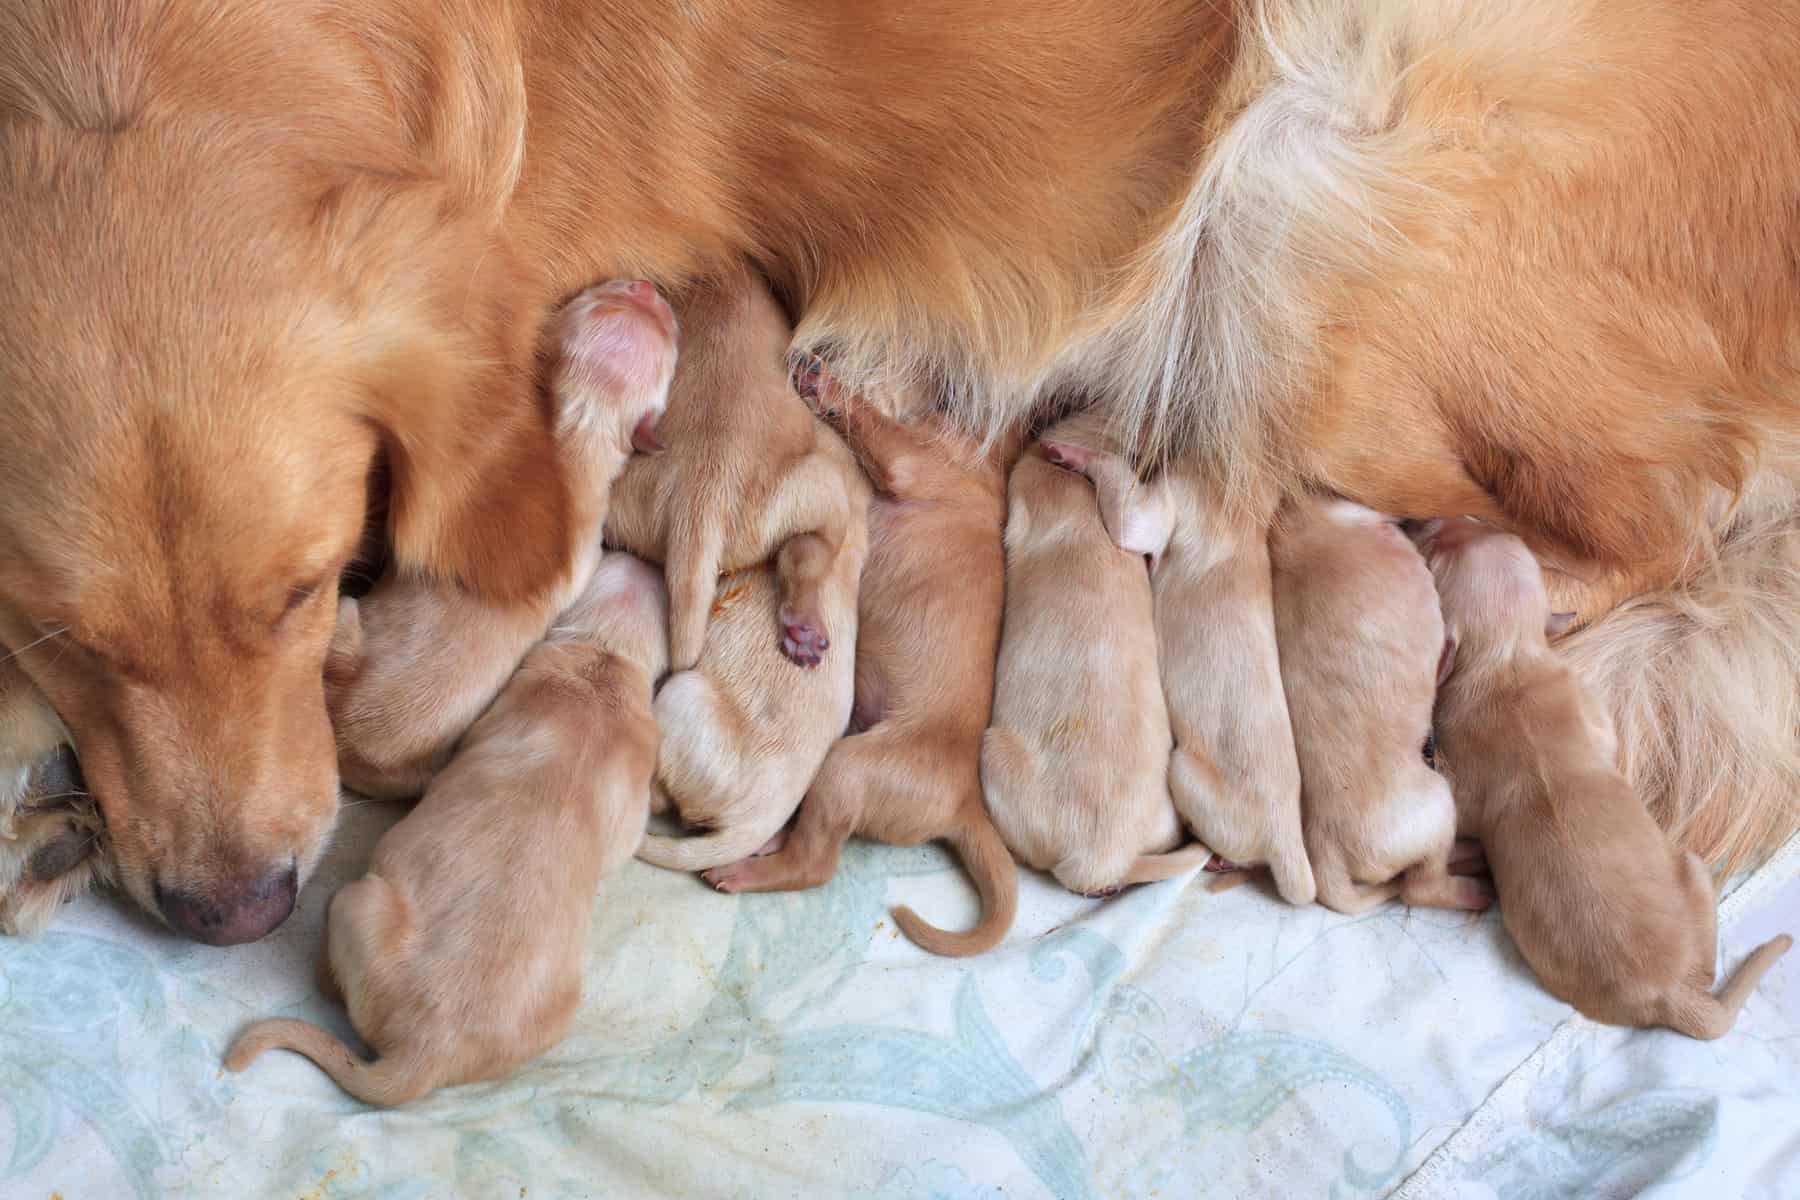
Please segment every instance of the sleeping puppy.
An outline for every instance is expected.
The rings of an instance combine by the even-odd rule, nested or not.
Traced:
[[[1150,583],[1143,558],[1116,546],[1103,523],[1095,487],[1081,471],[1101,476],[1100,498],[1114,504],[1128,489],[1129,470],[1105,436],[1099,418],[1085,415],[1062,422],[1044,434],[1011,471],[1005,541],[1005,611],[995,676],[992,722],[982,741],[981,775],[989,812],[1018,859],[1051,874],[1067,888],[1089,897],[1110,894],[1125,885],[1170,877],[1211,857],[1204,845],[1176,848],[1183,834],[1166,785],[1172,738],[1157,669]]]
[[[97,807],[87,792],[68,734],[52,708],[9,655],[0,650],[0,934],[32,936],[42,931],[60,905],[95,883],[110,882],[111,859],[104,846],[104,831]]]
[[[793,815],[826,754],[848,725],[854,697],[858,588],[867,548],[865,511],[871,491],[848,448],[821,423],[812,451],[818,485],[835,489],[853,508],[835,546],[816,533],[788,537],[774,565],[745,568],[716,582],[699,662],[694,669],[672,674],[656,695],[655,714],[663,735],[652,802],[658,812],[673,806],[687,827],[702,832],[692,837],[645,836],[638,857],[668,869],[698,871],[739,861],[767,844]],[[795,664],[768,636],[770,619],[788,594],[786,580],[811,579],[817,613],[833,633],[814,669]],[[816,420],[790,390],[789,401],[807,420]]]
[[[1456,831],[1456,816],[1449,785],[1423,762],[1443,639],[1436,592],[1422,559],[1394,522],[1364,507],[1334,498],[1300,497],[1284,508],[1271,542],[1274,606],[1281,671],[1301,773],[1304,836],[1321,903],[1341,913],[1358,913],[1398,895],[1409,905],[1480,910],[1493,899],[1485,882],[1448,874]]]
[[[666,662],[666,597],[656,568],[622,554],[611,554],[594,570],[581,597],[523,662],[493,705],[471,728],[449,765],[431,781],[417,807],[379,841],[366,877],[343,888],[331,902],[320,985],[344,997],[355,1029],[380,1057],[364,1063],[331,1033],[301,1020],[265,1020],[242,1033],[225,1060],[229,1070],[241,1072],[267,1048],[288,1048],[311,1058],[345,1090],[368,1104],[402,1105],[440,1087],[500,1077],[557,1042],[574,1016],[580,998],[580,968],[598,880],[633,853],[644,830],[658,737],[650,693]]]
[[[1170,760],[1168,784],[1176,812],[1190,830],[1222,858],[1209,865],[1215,871],[1268,864],[1282,898],[1296,905],[1311,904],[1317,892],[1303,837],[1300,804],[1301,779],[1278,656],[1266,531],[1229,516],[1195,459],[1174,461],[1156,482],[1129,488],[1112,531],[1122,548],[1150,555],[1158,658],[1175,748]]]
[[[1428,524],[1420,538],[1437,582],[1453,664],[1437,698],[1437,735],[1440,760],[1454,787],[1462,832],[1480,839],[1496,884],[1506,927],[1544,986],[1587,1016],[1610,1024],[1669,1028],[1695,1038],[1714,1039],[1726,1034],[1763,974],[1793,943],[1785,934],[1758,948],[1715,998],[1716,900],[1712,882],[1698,856],[1678,851],[1649,815],[1616,766],[1616,741],[1610,717],[1548,646],[1547,633],[1556,626],[1537,562],[1520,539],[1466,517]]]
[[[663,564],[671,598],[671,670],[686,671],[699,661],[720,574],[776,560],[783,561],[778,617],[780,650],[792,661],[808,667],[819,665],[833,638],[849,635],[824,619],[821,576],[798,573],[833,561],[850,525],[864,516],[842,486],[841,446],[795,396],[786,356],[792,328],[762,279],[738,272],[705,287],[681,305],[685,340],[681,364],[660,429],[669,452],[628,466],[615,485],[606,525],[606,543]],[[805,552],[779,558],[784,543],[804,533],[825,544],[826,555]]]
[[[576,509],[570,522],[569,569],[554,588],[527,601],[505,605],[490,603],[448,580],[407,572],[387,576],[361,601],[344,597],[326,665],[327,694],[344,784],[371,796],[415,796],[449,757],[457,739],[492,700],[554,616],[578,594],[600,553],[600,534],[612,482],[634,450],[660,450],[656,429],[666,402],[676,355],[676,322],[668,305],[651,285],[640,281],[617,281],[586,290],[560,310],[553,333],[557,354],[551,384],[559,452]]]
[[[852,734],[835,743],[806,793],[793,828],[776,852],[713,869],[705,877],[723,892],[762,891],[819,886],[834,875],[841,846],[853,833],[905,847],[944,837],[956,847],[979,890],[985,914],[971,931],[951,934],[928,924],[905,906],[894,909],[896,923],[917,945],[936,954],[969,955],[986,951],[1006,936],[1017,908],[1017,869],[984,804],[980,775],[981,741],[990,713],[1004,596],[1005,566],[1002,544],[1008,468],[1019,453],[1016,438],[983,453],[963,441],[939,418],[903,425],[862,399],[843,396],[822,372],[813,369],[807,394],[859,458],[878,492],[868,509],[869,553],[862,574],[858,605]]]

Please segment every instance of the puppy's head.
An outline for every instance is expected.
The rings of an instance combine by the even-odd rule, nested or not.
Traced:
[[[0,129],[0,639],[66,723],[106,825],[123,889],[180,933],[218,945],[255,939],[282,921],[325,844],[335,813],[338,780],[320,673],[336,615],[339,574],[357,550],[367,505],[366,481],[381,448],[393,469],[391,532],[397,555],[502,594],[549,573],[566,498],[546,461],[548,417],[527,402],[490,421],[471,409],[469,378],[504,355],[466,333],[483,302],[477,243],[447,244],[445,204],[429,185],[353,167],[354,147],[287,147],[279,125],[165,119],[132,111],[103,131],[51,119],[17,119]],[[498,470],[507,488],[482,486]]]
[[[1469,516],[1427,521],[1414,537],[1430,568],[1438,589],[1446,636],[1446,649],[1440,665],[1440,677],[1448,675],[1457,656],[1483,652],[1507,652],[1518,646],[1538,645],[1566,628],[1573,615],[1553,613],[1539,565],[1523,541],[1493,525]]]

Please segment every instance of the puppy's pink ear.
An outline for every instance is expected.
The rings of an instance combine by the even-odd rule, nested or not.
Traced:
[[[1078,473],[1086,473],[1094,456],[1093,452],[1085,448],[1070,443],[1046,442],[1043,447],[1046,458],[1053,464]]]
[[[640,418],[633,430],[631,442],[633,449],[639,453],[652,454],[661,452],[666,448],[657,433],[657,426],[660,415],[657,411],[647,411]]]
[[[1436,680],[1437,686],[1442,687],[1452,672],[1454,665],[1457,647],[1457,641],[1454,635],[1447,635],[1443,645],[1437,667]]]
[[[1577,623],[1577,614],[1573,612],[1552,612],[1548,617],[1545,630],[1547,638],[1554,640],[1571,631]]]

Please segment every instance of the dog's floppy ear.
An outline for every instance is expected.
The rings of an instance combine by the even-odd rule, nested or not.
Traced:
[[[388,530],[396,566],[451,580],[495,603],[513,603],[552,588],[568,565],[570,501],[559,465],[552,426],[529,380],[498,380],[487,378],[464,382],[431,401],[394,408],[384,429],[391,475]]]

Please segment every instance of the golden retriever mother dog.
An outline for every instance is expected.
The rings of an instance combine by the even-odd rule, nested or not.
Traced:
[[[105,820],[121,887],[186,933],[197,910],[246,939],[281,921],[330,832],[338,783],[320,679],[340,571],[359,537],[371,467],[390,471],[389,535],[396,560],[504,604],[544,590],[561,572],[569,510],[536,373],[539,332],[554,305],[595,279],[631,275],[675,287],[749,258],[765,271],[797,315],[796,348],[823,350],[848,388],[927,381],[972,429],[995,429],[1056,393],[1079,392],[1107,408],[1147,455],[1199,455],[1238,500],[1306,483],[1403,517],[1472,513],[1521,534],[1552,570],[1555,606],[1581,619],[1567,653],[1615,711],[1625,772],[1678,841],[1720,867],[1745,861],[1799,827],[1800,548],[1793,483],[1800,471],[1800,9],[1788,0],[1070,0],[1048,9],[1038,0],[616,0],[68,0],[0,9],[0,637],[67,726]]]

